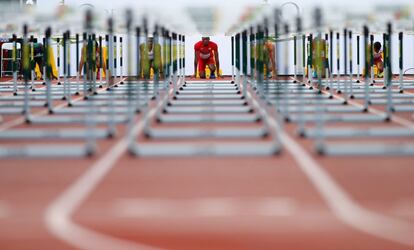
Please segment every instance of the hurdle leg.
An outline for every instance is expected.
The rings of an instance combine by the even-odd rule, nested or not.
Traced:
[[[93,44],[95,39],[92,39],[92,24],[90,23],[92,19],[92,13],[89,9],[86,13],[86,18],[87,22],[85,26],[85,38],[87,37],[88,41],[88,45],[86,51],[87,57],[86,55],[85,61],[87,72],[83,75],[89,75],[89,80],[95,86],[95,77],[94,70],[93,66],[92,57],[95,57],[95,53]],[[95,115],[94,106],[95,102],[93,97],[93,99],[87,101],[88,105],[88,111],[85,118],[85,125],[88,131],[86,139],[86,149],[89,154],[94,154],[96,147],[96,139],[93,132],[95,128]],[[92,90],[94,90],[94,86],[93,85]],[[86,80],[86,77],[83,78]],[[85,41],[86,43],[86,38]]]
[[[308,63],[308,83],[310,83],[312,87],[313,85],[313,37],[311,33],[308,38],[309,46],[309,53],[308,57],[310,57],[310,59]]]
[[[324,104],[322,101],[322,95],[317,95],[318,105],[317,111],[317,115],[316,114],[315,119],[317,116],[316,124],[316,129],[318,132],[319,130],[317,138],[316,136],[315,147],[316,149],[319,153],[323,151],[324,145],[324,138],[323,134],[324,126]],[[314,21],[317,31],[318,40],[320,41],[321,39],[321,31],[322,33],[321,26],[321,14],[321,10],[320,8],[316,8],[314,12]],[[322,68],[322,59],[320,51],[321,49],[321,44],[320,42],[317,44],[316,53],[316,57],[317,67]],[[320,84],[322,80],[322,78],[321,74],[317,74],[318,79],[317,79]]]
[[[369,78],[367,72],[365,72],[364,79],[365,86],[364,84],[365,91],[364,106],[363,111],[367,112],[370,103],[369,96]],[[368,41],[369,31],[367,26],[365,26],[363,27],[364,37],[364,58],[365,70],[367,71],[369,65],[368,60],[368,56],[366,52],[368,45]]]
[[[47,59],[45,63],[46,65],[46,74],[45,76],[46,84],[47,92],[46,90],[47,100],[47,107],[50,114],[53,113],[53,108],[52,89],[51,83],[52,71],[49,58],[49,53],[50,41],[51,31],[50,27],[46,29],[45,40],[45,49],[46,57]]]
[[[303,69],[302,80],[302,86],[305,86],[306,67],[307,62],[306,61],[306,36],[304,33],[302,36],[302,65]]]
[[[303,118],[304,114],[304,106],[305,104],[303,98],[302,99],[303,87],[305,86],[305,82],[306,62],[306,37],[303,33],[302,38],[302,58],[303,72],[302,76],[303,76],[302,86],[298,86],[299,90],[298,94],[299,102],[299,111],[298,132],[299,136],[304,136],[305,126],[305,122]],[[302,31],[301,19],[302,18],[298,17],[297,28],[297,32],[300,34]]]
[[[108,54],[107,62],[106,67],[107,67],[106,76],[107,86],[109,90],[110,88],[108,102],[107,104],[111,111],[110,112],[107,127],[109,137],[113,137],[116,132],[115,116],[114,107],[114,92],[113,88],[114,80],[112,77],[112,73],[114,69],[114,43],[113,24],[113,20],[111,17],[108,21],[108,34],[105,36]],[[127,106],[132,109],[135,108],[131,105]],[[130,83],[127,84],[130,86]]]
[[[12,54],[13,52],[12,60],[13,84],[13,94],[15,95],[19,94],[16,92],[18,91],[17,80],[17,37],[14,33],[13,35],[13,40],[12,47],[13,45]]]
[[[29,74],[32,73],[31,66],[31,57],[32,53],[29,54],[29,49],[27,33],[28,33],[28,26],[24,24],[23,29],[23,37],[22,58],[23,74],[24,82],[24,103],[23,112],[26,122],[30,121],[29,120],[30,114],[29,93],[29,84],[28,82],[29,78]],[[33,79],[33,75],[31,75],[32,80]]]
[[[183,74],[182,72],[183,78],[183,82],[185,82],[186,78],[186,69],[185,62],[186,64],[185,55],[185,35],[182,36],[183,51],[182,49],[183,53],[182,58]]]
[[[353,49],[352,45],[353,45],[352,41],[353,35],[352,37],[352,32],[350,29],[349,34],[349,76],[350,74],[349,78],[350,96],[348,96],[352,99],[354,98],[353,91],[353,56],[352,49]]]
[[[80,72],[79,71],[79,35],[80,34],[76,33],[76,93],[74,94],[79,95],[80,93],[79,84],[80,86],[79,76]]]
[[[120,62],[119,60],[120,66],[120,84],[124,84],[123,77],[123,37],[118,38],[120,39],[120,49],[119,54]]]
[[[66,40],[66,31],[63,35],[63,98],[61,99],[66,100],[68,99],[68,92],[67,88],[68,83],[67,78],[67,50],[66,45],[67,47]],[[71,90],[69,88],[69,96]]]
[[[60,57],[60,38],[57,38],[56,51],[57,49],[57,84],[60,85],[61,85],[60,79],[60,75],[61,69],[60,71],[61,65],[60,67],[61,62]],[[64,88],[64,97],[66,96],[66,92],[65,92],[66,90],[64,86],[63,90]]]
[[[329,53],[330,53],[329,60],[329,79],[330,94],[330,98],[333,98],[333,78],[333,32],[334,31],[330,30],[329,35],[329,46],[330,44]]]
[[[338,31],[336,34],[336,52],[337,70],[337,92],[338,94],[342,93],[341,87],[340,70],[340,34]]]
[[[400,82],[399,87],[401,94],[404,90],[403,81],[403,32],[399,32],[399,84]]]
[[[34,74],[35,76],[34,68],[33,66],[35,65],[34,58],[34,48],[33,37],[31,38],[30,47],[30,68],[31,86],[32,91],[35,91],[34,82]]]
[[[248,79],[247,72],[247,32],[245,29],[242,34],[242,54],[243,72],[243,80],[242,84],[243,88],[242,91],[242,95],[245,99],[247,95],[247,77]]]
[[[373,86],[375,82],[374,75],[374,66],[373,51],[374,37],[371,33],[370,38],[371,49],[370,52],[370,71],[371,81],[371,85]]]
[[[360,37],[361,36],[357,35],[357,78],[356,83],[360,83]],[[365,52],[366,54],[366,50],[365,48]]]
[[[393,102],[392,85],[392,56],[391,58],[392,52],[391,50],[392,46],[392,24],[388,22],[387,27],[387,38],[388,42],[387,47],[387,54],[386,58],[387,68],[387,79],[386,83],[387,87],[387,120],[391,120],[391,115],[394,110]]]
[[[99,36],[99,46],[98,44],[99,48],[99,59],[100,67],[98,68],[99,72],[99,87],[102,88],[103,86],[103,76],[102,78],[103,70],[103,57],[102,40],[102,36]]]
[[[295,78],[294,82],[296,81],[297,77],[297,37],[296,34],[293,38],[294,47],[293,51],[294,49],[294,80]]]

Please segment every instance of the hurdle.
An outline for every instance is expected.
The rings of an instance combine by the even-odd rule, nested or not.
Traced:
[[[299,89],[299,101],[295,102],[297,103],[295,104],[299,106],[299,113],[300,117],[303,117],[304,112],[304,108],[306,100],[303,99],[302,96],[304,89],[306,85],[305,80],[305,70],[306,46],[305,44],[306,40],[306,36],[307,35],[303,34],[302,21],[301,17],[298,15],[296,19],[296,28],[298,35],[302,34],[302,50],[303,70],[303,74],[302,78],[303,78],[302,84],[298,84],[297,88]],[[300,135],[302,135],[305,128],[305,120],[301,119],[300,119],[298,123],[297,132]],[[293,103],[289,102],[285,104],[291,106],[292,104]],[[288,119],[290,120],[290,117],[284,117],[285,121]],[[331,92],[333,91],[333,87],[331,85]],[[320,103],[320,100],[317,100],[318,103]],[[315,103],[312,100],[311,103]],[[332,75],[331,73],[331,77],[332,79]]]
[[[414,89],[413,85],[414,81],[412,80],[405,80],[404,81],[403,76],[408,69],[404,71],[403,48],[404,49],[403,41],[404,35],[402,31],[398,33],[398,41],[399,47],[398,45],[399,54],[398,58],[399,62],[398,64],[399,70],[399,79],[397,80],[392,80],[392,86],[398,86],[400,91],[403,92],[405,88],[407,90]],[[385,80],[377,80],[377,82],[381,83],[385,83]]]
[[[154,112],[144,119],[150,119],[152,115],[158,123],[171,125],[186,123],[198,124],[212,123],[216,124],[227,123],[238,123],[243,124],[250,123],[255,125],[251,128],[245,128],[237,126],[229,128],[199,128],[185,129],[177,127],[163,128],[144,126],[144,134],[151,142],[135,143],[130,150],[133,155],[145,157],[186,156],[199,156],[212,155],[216,156],[251,155],[267,155],[276,153],[273,143],[263,143],[258,147],[253,147],[250,143],[244,142],[219,144],[211,142],[204,142],[196,143],[186,141],[190,139],[200,140],[207,139],[260,139],[268,135],[266,127],[256,123],[264,119],[262,115],[253,113],[253,109],[259,110],[250,106],[250,102],[243,98],[243,89],[246,85],[246,96],[247,94],[247,85],[239,84],[247,77],[247,30],[235,35],[233,39],[233,45],[236,49],[234,61],[235,78],[236,82],[228,81],[206,81],[202,82],[192,81],[181,81],[181,86],[173,86]],[[182,142],[176,144],[156,141],[156,140],[177,139]],[[175,58],[173,57],[173,75],[176,70],[174,66]],[[243,54],[239,53],[241,47]],[[243,80],[241,74],[243,73]]]
[[[338,111],[341,112],[353,111],[356,112],[364,112],[368,109],[367,108],[359,109],[360,108],[353,109],[355,108],[349,108],[349,111],[347,108],[339,107]],[[368,102],[369,100],[366,94],[364,95],[355,96],[358,98],[365,98]],[[382,98],[385,96],[383,95],[381,96],[377,95],[379,96],[374,96],[374,98]],[[410,97],[401,96],[401,98],[406,98],[408,99]],[[295,108],[296,113],[297,112],[299,111],[298,108]],[[384,95],[386,91],[385,90],[381,90],[382,93],[383,91]],[[375,121],[377,119],[373,119],[369,118],[369,120],[373,120]],[[379,120],[383,120],[383,117],[380,117]],[[328,111],[334,111],[334,109],[332,109]],[[326,101],[326,103],[329,103],[329,101]],[[353,86],[352,89],[354,88]],[[329,110],[324,110],[327,111]],[[394,92],[396,92],[395,90]],[[400,98],[399,96],[398,98]],[[336,120],[335,118],[334,120]],[[332,57],[331,58],[332,60]],[[361,92],[362,94],[362,91]],[[308,109],[309,111],[309,108]]]
[[[330,96],[333,96],[333,32],[331,29],[329,32],[329,46],[330,44],[329,51],[329,71],[328,69],[329,75],[329,84]]]
[[[117,49],[118,51],[117,36],[115,35],[111,36],[113,37],[113,41],[112,45],[113,49],[113,74],[114,80],[116,80],[118,72],[117,71],[117,56],[118,52]]]
[[[177,59],[176,58],[177,68],[177,74],[179,79],[181,79],[182,78],[181,73],[182,73],[181,66],[182,68],[181,61],[181,49],[182,51],[181,44],[181,34],[177,34],[176,47],[177,47],[175,51],[176,51],[176,55]],[[157,29],[157,27],[154,28]],[[155,85],[154,86],[155,88]]]
[[[408,137],[414,137],[414,130],[409,128],[400,127],[390,128],[364,128],[366,129],[351,128],[345,127],[347,128],[325,128],[324,131],[318,131],[315,129],[311,129],[305,130],[304,136],[308,138],[316,138],[318,133],[322,133],[325,138],[386,138],[403,137],[401,138]]]
[[[251,26],[250,29],[249,43],[250,51],[250,81],[254,89],[257,89],[257,86],[254,75],[255,73],[255,69],[256,65],[255,64],[254,51],[254,47],[255,39],[256,39],[253,26]]]
[[[275,131],[270,131],[269,118],[269,113],[265,103],[269,103],[269,87],[270,83],[268,77],[264,78],[264,65],[263,61],[264,57],[264,53],[263,46],[259,46],[256,53],[260,56],[258,57],[256,56],[254,64],[255,64],[257,68],[256,73],[256,78],[255,85],[260,87],[257,88],[256,95],[259,95],[261,101],[258,102],[253,98],[252,89],[256,89],[253,86],[247,94],[247,98],[250,103],[259,111],[264,124],[266,130],[273,134],[273,139],[269,147],[273,150],[273,154],[277,154],[281,152],[283,146],[282,146],[280,138],[279,132],[276,128]],[[280,16],[280,10],[275,8],[274,15],[274,27],[275,37],[278,38],[279,29],[278,25]],[[257,34],[253,37],[259,40],[259,44],[263,42],[263,32],[262,28],[259,24],[257,28]],[[264,20],[264,28],[265,36],[269,38],[269,23],[266,17]],[[279,44],[276,38],[275,47],[276,53],[274,54],[275,58],[279,52]],[[276,104],[273,106],[277,108],[278,104],[279,98],[276,98]],[[276,85],[276,90],[279,90],[279,84]],[[288,27],[285,27],[286,34],[288,31]],[[280,84],[286,84],[286,81],[284,81]],[[284,69],[287,70],[286,64]],[[244,63],[248,63],[246,59]],[[250,84],[251,86],[253,81],[252,80]],[[279,124],[282,123],[278,120]],[[277,61],[277,58],[274,59]]]
[[[374,122],[380,122],[385,121],[390,118],[386,115],[366,115],[362,114],[360,115],[352,115],[340,116],[336,115],[327,117],[323,119],[322,118],[323,122],[355,122],[359,121]],[[346,135],[355,136],[355,137],[360,133],[362,135],[366,134],[373,137],[379,133],[381,133],[381,129],[379,132],[356,132],[355,131],[349,132],[349,130],[344,133],[339,133],[338,136],[346,137]],[[388,90],[377,91],[382,94],[373,97],[380,99],[384,98],[388,92]],[[355,109],[357,112],[366,111],[365,107],[364,109],[353,107],[344,107],[344,112],[347,112],[347,109]],[[391,137],[396,130],[396,129],[385,130],[384,134],[385,133],[389,133],[387,135]],[[405,99],[409,100],[409,96],[402,96],[400,102],[408,102],[403,100]],[[312,122],[313,117],[308,115],[305,118],[308,122]],[[401,132],[401,136],[406,135],[410,135],[411,132],[407,131]],[[297,116],[291,120],[298,122],[301,117]],[[367,95],[361,95],[360,97],[368,101]],[[334,110],[324,109],[324,112],[329,112]],[[328,135],[335,136],[335,131],[334,131]],[[295,111],[298,112],[300,108],[295,108]],[[368,90],[368,81],[366,85],[366,90]],[[283,94],[283,91],[279,91],[280,94]],[[297,101],[295,105],[298,105],[299,101]],[[315,137],[316,132],[313,132],[314,136]],[[348,44],[350,48],[353,46]],[[346,59],[344,63],[348,63]],[[351,74],[347,74],[349,78]],[[398,132],[396,132],[396,136],[398,136]],[[316,109],[311,111],[316,112]],[[308,111],[311,109],[307,107]],[[329,99],[325,102],[328,103]],[[347,34],[349,37],[349,31]],[[352,90],[355,88],[352,86]],[[391,91],[394,93],[397,91]],[[350,64],[353,62],[349,62]]]
[[[280,108],[279,110],[281,113],[284,118],[285,116],[285,120],[289,120],[288,119],[287,115],[289,111],[289,107],[286,102],[288,96],[283,94],[281,100],[277,99],[279,103]],[[284,52],[285,50],[284,59],[284,74],[288,76],[289,55],[289,51],[290,53],[289,47],[287,43],[285,43]],[[278,13],[278,9],[277,9],[275,14],[277,15],[275,19],[275,35],[277,35],[277,27],[278,29],[276,22],[279,17]],[[289,34],[289,25],[286,23],[284,26],[284,34],[287,35]],[[285,82],[286,83],[282,83],[282,91],[287,94],[287,83]],[[300,92],[302,91],[300,86],[296,84],[293,85],[296,85],[296,90],[299,90],[299,94],[303,94]],[[276,48],[277,52],[275,53],[277,53],[281,50],[278,48],[278,44],[276,44]],[[318,85],[318,89],[322,88],[321,87],[319,82]],[[301,111],[302,106],[299,107],[300,111]]]
[[[337,81],[336,79],[337,87],[337,93],[339,94],[343,92],[340,89],[340,34],[338,31],[336,34],[336,53],[337,75]]]
[[[371,85],[373,86],[375,82],[374,77],[374,50],[373,46],[374,42],[374,37],[371,33],[370,38],[370,42],[371,46],[370,53],[370,71],[371,81]],[[366,71],[368,70],[366,69],[365,69]],[[368,73],[366,72],[365,72],[366,74]]]
[[[53,112],[53,102],[51,96],[51,78],[52,76],[51,67],[49,63],[49,48],[51,32],[51,28],[50,27],[46,29],[44,42],[45,52],[44,52],[46,60],[45,61],[45,73],[46,73],[44,78],[46,83],[46,93],[45,91],[46,97],[46,105],[48,109],[48,111],[51,115]]]
[[[343,62],[344,68],[344,75],[346,78],[344,85],[344,91],[342,91],[342,93],[344,97],[344,103],[347,104],[348,102],[349,95],[348,90],[349,84],[347,62],[347,55],[348,57],[347,50],[347,37],[348,33],[346,27],[343,31],[344,52]],[[340,85],[338,81],[338,83],[338,88]]]
[[[165,143],[142,143],[136,146],[132,149],[133,155],[146,156],[195,156],[212,155],[216,156],[249,155],[269,155],[275,152],[273,147],[270,147],[268,143],[258,147],[254,147],[249,143],[227,143],[223,144],[209,143],[202,143],[198,144],[192,143],[181,143],[177,144]],[[263,129],[234,128],[206,129],[167,129],[151,128],[145,132],[149,138],[156,139],[186,139],[227,138],[237,138],[241,139],[260,138],[267,135]],[[200,119],[196,119],[192,122],[198,123],[203,122],[202,117],[205,118],[204,122],[220,122],[219,115],[209,117],[199,116]],[[240,122],[241,118],[235,119],[229,119],[229,115],[225,116],[221,116],[223,122]],[[169,117],[165,115],[158,118],[161,122],[165,122]],[[182,122],[191,123],[192,121],[187,115]],[[176,116],[174,121],[179,122]]]
[[[57,82],[58,80],[57,84],[60,85],[61,85],[60,78],[60,73],[61,71],[60,66],[61,68],[60,63],[61,62],[60,55],[60,39],[58,36],[56,39],[56,43],[57,59]]]
[[[32,35],[30,38],[30,60],[31,58],[30,65],[31,70],[30,73],[31,83],[31,87],[32,91],[35,91],[34,82],[34,74],[35,74],[34,70],[35,66],[34,55],[34,38]]]
[[[107,106],[111,112],[108,113],[107,122],[108,134],[110,137],[114,137],[116,133],[116,125],[119,121],[115,109],[114,102],[116,98],[114,93],[116,90],[111,87],[117,87],[116,80],[116,71],[115,67],[116,63],[116,39],[114,35],[114,20],[110,17],[107,22],[108,29],[107,40],[107,52],[108,50],[107,60],[109,63],[107,66],[106,76],[107,76],[107,84],[109,92],[109,96],[106,100],[107,102]],[[128,97],[122,99],[126,99],[127,105],[127,109],[122,118],[120,119],[125,119],[125,121],[120,121],[126,124],[132,120],[131,115],[133,107],[132,107],[130,98],[131,92],[131,87],[129,83],[127,85],[127,93]],[[92,97],[93,102],[96,102],[97,96]],[[130,44],[127,46],[131,46],[131,42],[129,38],[128,43]],[[130,13],[127,13],[129,18]],[[129,26],[128,27],[128,34],[129,32]],[[128,65],[130,62],[128,60]],[[129,22],[127,25],[130,25]]]
[[[395,156],[412,155],[414,152],[414,145],[407,143],[403,144],[367,143],[338,142],[334,143],[326,143],[317,149],[320,154],[330,156],[357,156],[378,155]],[[304,131],[304,136],[311,138],[323,137],[328,138],[374,138],[387,138],[410,137],[414,136],[414,132],[413,128],[395,127],[389,128],[367,128],[363,129],[353,128],[325,128],[323,131],[314,129]],[[392,119],[391,114],[394,108],[393,103],[392,85],[391,83],[392,69],[391,42],[392,30],[391,23],[387,23],[387,34],[383,36],[386,43],[385,57],[386,69],[387,73],[385,77],[387,90],[381,98],[383,98],[386,109],[385,113],[381,116],[385,118],[385,121]],[[364,46],[366,49],[368,42],[368,28],[364,25]],[[368,86],[369,82],[367,72],[365,75],[365,85],[366,97],[368,94]],[[368,56],[365,52],[365,68],[368,68]],[[367,109],[369,98],[365,97],[364,107]],[[371,42],[373,40],[371,35]],[[372,51],[371,56],[372,59]]]
[[[279,154],[282,150],[283,146],[281,143],[279,132],[278,130],[272,131],[270,130],[269,119],[269,115],[268,110],[266,106],[265,101],[261,101],[257,102],[253,96],[255,94],[260,96],[260,100],[266,99],[266,93],[260,94],[260,90],[264,92],[262,85],[264,84],[266,90],[269,86],[268,76],[265,83],[264,80],[263,61],[259,59],[263,58],[263,45],[262,47],[258,47],[257,54],[262,55],[261,57],[255,57],[254,64],[257,67],[256,72],[256,76],[257,80],[250,81],[250,87],[249,91],[246,91],[246,98],[253,108],[257,110],[260,115],[260,118],[263,122],[263,131],[262,137],[272,134],[272,140],[267,146],[267,148],[262,148],[265,154],[275,155]],[[263,40],[263,33],[262,28],[259,24],[257,28],[257,34],[251,37],[259,40],[259,45],[262,38]],[[264,21],[264,28],[265,36],[269,37],[268,21],[266,18]],[[245,74],[247,74],[247,57],[244,57],[243,61]],[[247,55],[247,46],[243,46],[243,54]],[[275,35],[277,32],[277,22],[275,22]],[[275,18],[279,18],[279,16],[276,9]],[[252,92],[256,88],[259,92]],[[247,85],[247,84],[242,86],[244,89]],[[251,33],[254,29],[250,29]],[[277,42],[276,44],[276,51],[277,49]],[[243,31],[247,33],[247,30]],[[250,73],[253,75],[253,71]],[[246,80],[248,78],[245,76]],[[252,75],[252,80],[254,78]],[[250,60],[251,62],[254,60]]]
[[[17,38],[16,34],[13,34],[13,40],[12,47],[13,45],[12,54],[12,65],[13,83],[13,95],[17,95]]]
[[[357,78],[356,83],[360,83],[360,35],[357,35]],[[365,52],[363,53],[366,53],[366,47],[363,48],[365,48]]]
[[[356,84],[360,79],[359,58],[360,36],[357,34],[357,46],[353,40],[358,31],[351,26],[333,28],[327,34],[322,25],[320,10],[314,10],[315,29],[301,28],[301,18],[297,17],[296,31],[289,30],[290,26],[282,22],[276,14],[269,24],[269,17],[231,32],[231,80],[205,81],[186,81],[185,74],[184,34],[157,25],[149,31],[146,23],[132,30],[132,13],[126,12],[127,34],[115,34],[111,22],[108,34],[94,33],[90,23],[86,28],[83,41],[77,41],[77,53],[79,53],[79,42],[83,43],[86,52],[83,82],[78,74],[76,87],[70,80],[70,30],[63,33],[62,49],[58,42],[58,65],[62,86],[56,86],[49,75],[50,69],[47,63],[44,70],[46,88],[30,92],[30,85],[26,78],[22,87],[18,81],[15,96],[0,96],[0,113],[24,112],[27,120],[35,125],[80,125],[78,129],[12,129],[0,134],[1,141],[16,140],[21,142],[32,140],[46,144],[53,140],[66,143],[71,139],[84,142],[78,150],[86,155],[91,154],[97,150],[97,141],[115,135],[117,125],[126,125],[130,151],[133,156],[141,157],[200,156],[272,156],[283,149],[279,135],[284,128],[284,120],[291,123],[289,129],[297,129],[302,136],[310,139],[319,153],[325,155],[352,155],[352,145],[358,146],[359,138],[378,139],[413,137],[413,130],[383,122],[399,118],[395,112],[410,112],[414,107],[413,95],[406,91],[400,92],[405,87],[411,87],[401,82],[402,68],[399,64],[400,74],[399,87],[394,87],[391,77],[391,26],[388,32],[384,45],[390,51],[386,53],[386,77],[383,82],[388,88],[382,90],[381,81],[371,76],[371,82],[367,71],[370,61],[365,59],[365,76],[362,84]],[[153,31],[155,43],[164,44],[162,49],[164,79],[159,79],[159,72],[155,72],[153,80],[140,80],[140,39],[147,38],[149,32]],[[277,75],[283,77],[276,80],[264,76],[264,39],[274,27],[276,38],[276,55],[280,56]],[[97,61],[103,66],[102,49],[103,34],[108,48],[106,83],[108,89],[97,89],[105,80],[95,74]],[[360,155],[386,151],[390,154],[410,154],[411,145],[405,145],[397,152],[397,147],[386,148],[379,146],[356,153]],[[16,157],[20,155],[44,157],[30,146],[27,150],[1,148],[2,155]],[[130,38],[136,34],[137,78],[135,82],[131,60],[133,43]],[[325,54],[330,53],[329,66],[322,59],[320,53],[323,45],[314,41],[324,36],[326,41]],[[41,116],[36,114],[32,107],[41,107],[42,102],[48,105],[43,111],[50,111],[50,115]],[[366,51],[370,33],[364,28],[364,57],[369,59],[370,53]],[[308,79],[303,78],[298,82],[300,75],[298,68],[308,65]],[[73,99],[72,92],[79,91],[81,83],[84,88],[83,97]],[[353,52],[357,48],[357,71],[355,75]],[[361,127],[382,124],[384,128],[359,128],[359,123]],[[378,105],[387,112],[379,112],[370,106]],[[268,125],[270,119],[277,121],[277,127]],[[54,46],[48,37],[45,41],[45,46]],[[337,42],[337,58],[334,58],[334,42]],[[301,51],[297,51],[299,44],[301,38],[304,45]],[[300,63],[300,55],[305,59],[307,52],[309,60]],[[138,132],[132,129],[139,121]],[[72,150],[66,155],[81,154]],[[95,47],[95,39],[99,39],[99,48]],[[334,67],[334,60],[338,60],[336,73]],[[289,69],[293,63],[293,78]],[[96,57],[95,50],[100,52],[100,58]],[[64,155],[53,151],[50,155]],[[322,79],[323,70],[326,74],[326,79]],[[337,153],[341,148],[346,148],[342,153]],[[293,54],[290,46],[293,38]],[[23,47],[25,55],[28,47]],[[227,138],[232,141],[223,143]],[[318,52],[313,55],[313,48]],[[66,100],[60,101],[63,96]]]
[[[36,158],[55,157],[62,158],[82,157],[90,155],[92,153],[85,145],[79,144],[61,144],[50,145],[40,144],[30,144],[22,146],[0,146],[0,158]],[[58,131],[50,132],[50,130],[35,130],[31,129],[27,130],[22,129],[12,130],[0,132],[0,140],[18,140],[22,139],[25,140],[38,139],[43,140],[69,137],[80,133],[85,135],[84,131],[71,131],[67,134],[62,131]],[[28,96],[29,90],[29,86],[28,82],[30,73],[30,63],[29,44],[27,36],[27,25],[24,25],[23,30],[23,54],[22,58],[23,64],[23,73],[25,85],[25,103],[24,107],[25,113],[25,118],[28,119],[30,113]],[[46,32],[46,46],[48,46],[48,42],[50,41],[51,29],[47,27]],[[46,73],[47,71],[46,80],[47,84],[50,86],[50,66],[47,66]]]
[[[354,98],[353,93],[353,57],[352,48],[353,50],[352,44],[353,46],[352,40],[353,36],[352,34],[352,30],[350,30],[348,31],[349,39],[349,45],[348,43],[349,49],[349,80],[350,94],[349,98],[352,99]]]
[[[366,113],[368,111],[368,107],[371,102],[369,92],[369,83],[368,75],[367,71],[369,64],[367,60],[368,57],[367,52],[368,41],[369,31],[368,27],[364,25],[363,30],[364,40],[364,57],[365,73],[364,80],[365,90],[365,94],[364,105],[363,109]],[[358,50],[358,63],[359,61],[359,48]],[[359,74],[359,69],[358,72]]]
[[[84,70],[84,101],[79,98],[72,101],[70,98],[73,90],[79,90],[79,82],[74,86],[67,80],[70,73],[70,48],[68,48],[68,41],[70,37],[69,31],[64,32],[62,40],[62,52],[59,52],[59,71],[63,70],[61,86],[57,87],[52,84],[50,74],[50,67],[47,62],[44,69],[46,86],[45,91],[37,89],[36,93],[32,93],[27,90],[27,82],[24,91],[24,96],[0,97],[1,102],[10,107],[21,108],[26,102],[27,118],[28,123],[38,124],[69,125],[73,124],[86,125],[81,129],[55,129],[51,130],[31,129],[25,129],[7,130],[7,133],[0,132],[0,140],[17,140],[22,141],[29,140],[44,141],[63,140],[83,140],[87,142],[83,145],[71,144],[67,146],[56,144],[56,150],[50,150],[39,143],[35,145],[41,148],[44,148],[50,152],[38,150],[30,145],[22,147],[0,147],[0,157],[75,157],[83,155],[91,155],[96,149],[96,140],[113,136],[114,130],[97,128],[97,124],[126,123],[131,120],[129,116],[130,100],[134,98],[131,91],[132,83],[124,87],[112,88],[105,94],[100,91],[96,91],[100,95],[90,95],[85,86],[90,85],[93,93],[96,85],[96,76],[94,72],[97,63],[91,55],[91,51],[102,48],[95,48],[93,42],[96,38],[92,32],[92,26],[88,24],[85,30],[83,43],[86,49],[87,58]],[[148,102],[153,96],[158,94],[160,87],[156,83],[153,90],[148,90],[146,86],[139,86],[140,81],[136,82],[136,93],[142,96],[137,101],[138,106],[145,108]],[[174,67],[175,72],[184,82],[185,78],[183,74],[184,56],[181,45],[185,40],[184,35],[177,35],[179,57],[173,60],[179,60],[178,68]],[[40,116],[36,114],[31,114],[29,108],[33,106],[41,107],[42,100],[47,101],[47,110],[54,116]],[[53,45],[50,41],[51,35],[51,29],[46,29],[45,44],[46,50]],[[65,107],[52,101],[60,99],[65,96],[69,106]],[[111,71],[116,72],[116,56],[111,55],[112,67]],[[120,62],[120,79],[123,80],[123,58],[121,53]],[[79,34],[77,45],[77,72],[79,72]],[[110,45],[109,51],[115,54],[114,46]],[[87,20],[90,20],[91,13],[88,14]],[[119,42],[124,43],[121,36]],[[111,38],[111,43],[117,42]],[[24,54],[26,54],[26,47],[24,47]],[[86,75],[89,75],[89,79],[85,79]],[[79,73],[76,80],[79,81]],[[122,50],[124,45],[120,44]],[[113,75],[117,79],[118,75]],[[62,150],[69,151],[66,153]]]
[[[235,78],[234,67],[235,67],[234,62],[234,56],[235,58],[234,51],[234,36],[231,36],[231,73],[232,71],[231,76],[231,81],[235,82]]]

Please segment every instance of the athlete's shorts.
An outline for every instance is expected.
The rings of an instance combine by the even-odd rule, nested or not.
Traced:
[[[374,58],[374,65],[378,65],[379,63],[383,63],[382,58],[378,57],[380,58]]]
[[[198,61],[198,71],[199,73],[204,72],[205,72],[205,70],[206,66],[211,64],[215,64],[215,61],[213,57],[211,56],[207,59],[203,59],[199,58]]]

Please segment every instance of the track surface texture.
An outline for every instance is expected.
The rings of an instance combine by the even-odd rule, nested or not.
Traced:
[[[319,139],[298,136],[298,122],[279,119],[284,113],[263,100],[251,83],[245,86],[248,98],[238,99],[243,93],[243,85],[231,84],[229,77],[214,81],[178,80],[176,95],[172,84],[154,100],[149,99],[147,104],[130,124],[134,133],[133,141],[128,134],[128,124],[115,123],[116,133],[112,138],[96,138],[96,154],[86,157],[48,159],[44,157],[25,159],[21,157],[0,159],[0,250],[56,250],[85,249],[103,250],[144,249],[262,249],[296,250],[301,249],[403,250],[414,249],[414,156],[387,156],[381,155],[335,156],[318,154],[315,146]],[[390,121],[330,122],[322,124],[322,130],[343,128],[360,129],[392,128],[414,130],[413,112],[394,112]],[[240,103],[227,110],[222,106],[216,109],[224,113],[212,115],[208,108],[192,113],[181,106],[201,98],[193,96],[198,84],[205,84],[203,98],[216,91],[227,90],[214,96],[219,100]],[[80,128],[89,131],[86,124],[26,124],[19,114],[1,116],[0,133],[21,129],[47,130]],[[353,145],[414,144],[414,135],[409,136],[365,137],[340,138],[327,136],[323,138],[325,145],[349,143]],[[27,145],[71,145],[75,143],[85,145],[85,139],[56,139],[45,140],[21,139],[0,139],[0,147],[21,147]],[[167,118],[182,116],[262,117],[256,121],[234,121],[220,122],[209,120],[202,122],[160,122],[158,118]],[[251,152],[259,152],[260,147],[280,147],[273,153],[216,156],[220,146],[231,152],[228,148],[244,145]],[[263,136],[228,137],[214,136],[214,132],[222,129],[246,131],[266,131]],[[340,115],[382,115],[386,110],[386,104],[375,104],[366,112],[339,112]],[[179,129],[175,137],[148,136],[148,128],[152,131]],[[33,107],[31,113],[48,118],[62,114],[47,114],[45,107]],[[349,104],[335,107],[360,107],[364,99],[349,99]],[[196,138],[179,133],[195,129],[204,136]],[[165,149],[177,149],[178,155],[156,155]],[[304,126],[306,130],[318,129],[318,122],[307,122]],[[71,96],[79,105],[86,102],[80,94]],[[71,109],[60,99],[53,104],[64,109]],[[95,124],[93,129],[107,130],[107,124]],[[335,92],[332,100],[341,101],[344,95]],[[187,146],[195,152],[196,156],[184,155]],[[414,100],[414,91],[406,90],[403,95],[413,95],[409,100]],[[109,93],[104,86],[96,96]],[[161,105],[163,100],[167,100],[166,113]],[[14,95],[2,91],[0,98]],[[298,96],[290,97],[286,95],[286,100],[298,100]],[[293,86],[293,78],[284,78]],[[117,91],[128,88],[124,83]],[[135,151],[131,152],[131,144],[135,145]],[[329,95],[329,91],[323,89],[324,95]],[[288,113],[292,120],[295,113]],[[196,107],[190,103],[190,109]]]

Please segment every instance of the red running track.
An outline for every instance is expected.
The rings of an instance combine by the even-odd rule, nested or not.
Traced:
[[[69,160],[0,160],[0,249],[10,250],[19,249],[100,249],[312,249],[393,250],[414,249],[414,157],[321,157],[314,152],[314,141],[297,137],[295,124],[287,124],[283,136],[284,148],[280,156],[252,157],[134,158],[127,153],[121,125],[119,135],[111,140],[99,140],[99,153],[92,158]],[[402,126],[394,121],[386,124],[361,124],[357,126]],[[391,139],[397,143],[409,141],[413,143],[413,138]],[[139,117],[135,126],[141,126]],[[22,128],[29,126],[21,123]]]

